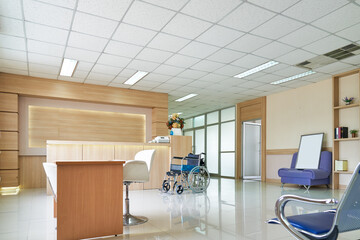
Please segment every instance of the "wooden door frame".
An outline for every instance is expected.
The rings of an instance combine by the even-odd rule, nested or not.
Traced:
[[[241,158],[242,150],[242,122],[257,119],[261,119],[261,181],[266,181],[266,96],[236,104],[236,146],[235,177],[237,179],[242,179],[242,156]]]

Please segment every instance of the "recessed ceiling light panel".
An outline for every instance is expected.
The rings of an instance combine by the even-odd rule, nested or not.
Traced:
[[[311,71],[309,71],[296,75],[283,79],[269,83],[275,85],[290,81],[296,79],[301,78],[315,73],[317,72]]]
[[[131,85],[133,85],[144,77],[149,73],[147,72],[139,71],[137,72],[127,80],[124,84]]]
[[[244,72],[234,76],[234,77],[238,78],[242,78],[250,75],[263,70],[271,67],[278,64],[279,62],[274,61],[270,61],[266,63],[256,67]]]
[[[78,62],[77,60],[69,59],[64,58],[60,73],[61,76],[66,76],[70,77],[72,76],[76,66]]]
[[[197,96],[199,94],[191,94],[187,95],[183,97],[176,100],[174,101],[180,102],[184,101],[193,97]]]

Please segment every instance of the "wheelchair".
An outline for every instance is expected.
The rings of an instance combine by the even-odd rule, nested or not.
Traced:
[[[170,171],[166,172],[162,186],[163,192],[169,192],[172,188],[172,192],[176,192],[178,194],[182,194],[184,190],[190,189],[194,192],[199,193],[206,191],[210,183],[210,175],[206,167],[205,158],[205,153],[195,154],[190,153],[184,157],[173,157],[171,160]]]

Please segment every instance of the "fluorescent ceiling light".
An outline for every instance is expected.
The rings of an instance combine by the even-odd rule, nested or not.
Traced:
[[[277,84],[280,84],[286,82],[299,78],[304,77],[315,73],[317,72],[315,72],[311,70],[297,75],[296,75],[283,79],[269,83],[275,85]]]
[[[187,95],[183,97],[176,100],[174,101],[180,102],[184,101],[193,97],[197,96],[199,94],[191,94]]]
[[[233,77],[239,78],[242,78],[250,75],[263,70],[271,67],[278,64],[279,62],[274,61],[270,61],[266,63],[249,70],[239,74]]]
[[[148,72],[139,71],[137,72],[127,80],[124,84],[133,85],[148,74]]]
[[[64,58],[63,63],[61,69],[60,75],[62,76],[66,76],[70,77],[72,76],[78,61],[76,60],[68,59]]]

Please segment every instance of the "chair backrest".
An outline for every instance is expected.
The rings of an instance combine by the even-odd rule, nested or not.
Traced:
[[[57,192],[57,165],[54,163],[50,163],[44,162],[43,165],[46,175],[49,180],[50,185],[53,192],[53,194],[56,200]]]
[[[146,162],[148,168],[148,172],[150,173],[154,157],[155,149],[150,149],[152,150],[143,150],[139,152],[135,155],[134,160],[141,160]]]
[[[336,224],[338,228],[339,232],[344,232],[353,230],[360,229],[360,162],[356,168],[353,174],[349,184],[345,191],[339,204],[335,218]]]
[[[322,151],[320,157],[319,167],[317,168],[324,170],[330,174],[332,170],[332,153],[328,151]],[[291,168],[295,168],[297,159],[297,154],[298,154],[297,152],[293,154],[291,165]]]

